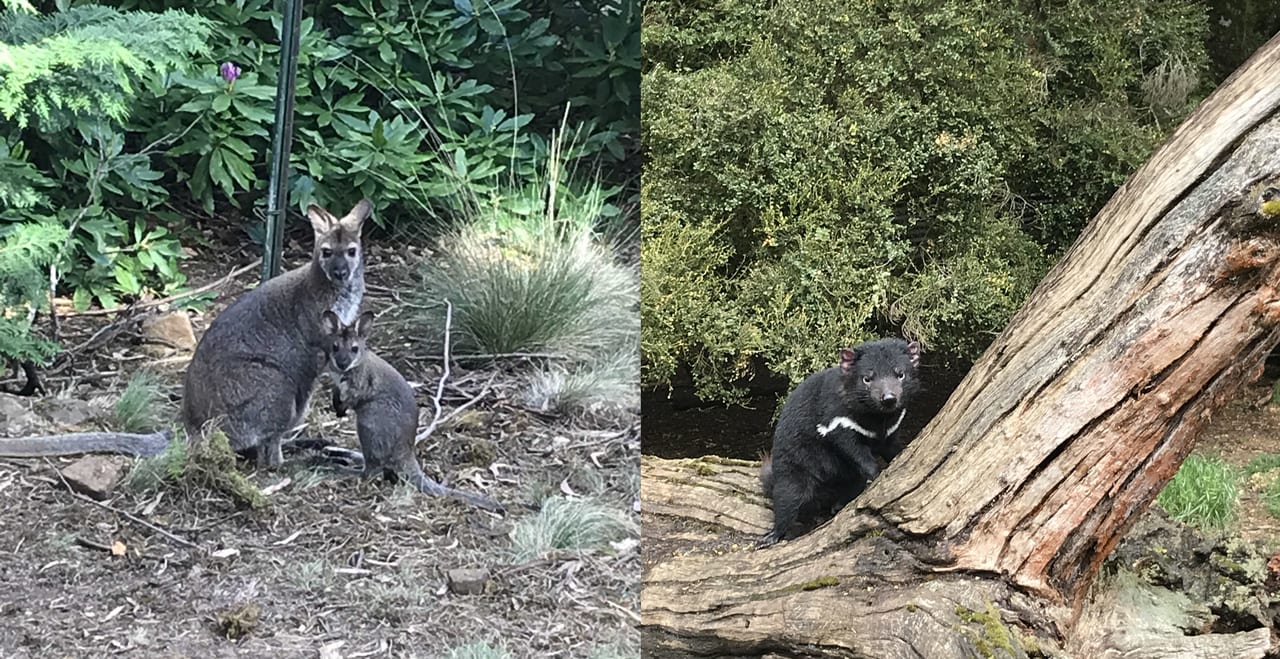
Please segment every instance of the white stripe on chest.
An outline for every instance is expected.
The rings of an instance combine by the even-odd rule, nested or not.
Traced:
[[[820,424],[816,427],[819,435],[824,437],[836,429],[841,427],[850,429],[869,439],[876,439],[878,435],[862,426],[852,419],[844,416],[833,417],[829,423],[825,425]],[[894,424],[883,434],[886,437],[893,434],[899,427],[905,416],[906,410],[904,407]]]
[[[340,291],[331,309],[339,318],[343,325],[350,326],[354,324],[359,312],[363,295],[363,285]]]

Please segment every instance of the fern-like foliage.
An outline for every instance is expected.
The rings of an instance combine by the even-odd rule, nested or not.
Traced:
[[[47,283],[45,269],[56,257],[66,242],[67,230],[58,220],[14,224],[0,242],[0,358],[42,362],[54,353],[56,346],[31,333],[28,306],[46,298],[43,292]]]
[[[39,190],[53,185],[53,181],[28,161],[25,145],[16,138],[8,139],[0,138],[0,208],[17,209],[28,209],[47,202],[45,195]],[[0,211],[0,220],[5,214]]]
[[[50,129],[65,126],[75,115],[96,115],[120,121],[128,115],[128,100],[146,80],[184,66],[194,57],[206,51],[206,42],[211,28],[207,19],[173,9],[162,13],[123,12],[107,7],[86,5],[45,16],[11,8],[15,0],[6,0],[0,13],[0,117],[25,128],[33,117]]]

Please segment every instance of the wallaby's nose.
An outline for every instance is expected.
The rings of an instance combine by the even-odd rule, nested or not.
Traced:
[[[333,278],[339,281],[345,281],[349,275],[350,269],[344,264],[332,266],[331,274]]]

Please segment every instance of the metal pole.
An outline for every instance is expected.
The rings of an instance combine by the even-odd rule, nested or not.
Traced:
[[[293,131],[293,122],[302,4],[301,0],[283,0],[284,14],[281,26],[280,62],[275,109],[275,117],[270,166],[270,178],[267,204],[266,229],[262,275],[263,282],[280,273],[284,223],[288,206],[289,160]]]

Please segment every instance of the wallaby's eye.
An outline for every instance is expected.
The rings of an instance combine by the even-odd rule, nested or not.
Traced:
[[[332,347],[332,352],[336,353],[339,349],[339,345],[335,342]]]
[[[351,353],[354,355],[359,353],[359,346],[355,346],[353,345],[351,349]]]
[[[322,248],[321,252],[322,258],[330,258],[332,255],[332,250],[329,248]]]
[[[356,257],[357,253],[357,249],[354,247],[349,247],[347,251],[347,256],[352,258]]]

